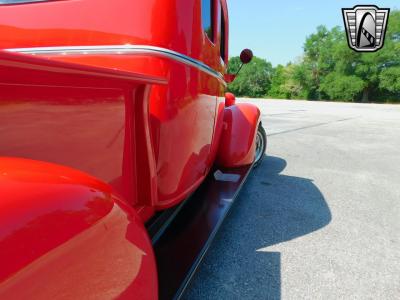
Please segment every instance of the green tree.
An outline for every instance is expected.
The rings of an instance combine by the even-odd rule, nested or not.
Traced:
[[[358,53],[348,47],[346,33],[339,27],[335,27],[329,30],[324,26],[319,26],[314,33],[307,37],[304,44],[304,52],[302,58],[285,66],[279,65],[275,69],[265,60],[255,57],[252,63],[243,67],[242,71],[236,80],[229,86],[229,90],[240,96],[259,97],[270,96],[276,98],[296,99],[300,98],[316,100],[320,99],[329,100],[354,101],[400,101],[400,11],[391,11],[389,19],[384,48],[374,53]],[[230,58],[229,71],[235,74],[241,64],[239,57]]]
[[[391,13],[387,33],[386,42],[381,54],[383,57],[384,64],[383,64],[381,73],[379,75],[379,88],[384,92],[388,92],[389,94],[385,96],[393,99],[394,100],[400,101],[400,11],[395,11]]]
[[[304,46],[304,58],[302,63],[303,75],[305,79],[302,83],[303,89],[307,90],[308,97],[312,99],[321,99],[320,89],[320,85],[326,75],[333,71],[335,67],[336,61],[334,57],[333,52],[337,49],[337,45],[345,40],[343,33],[339,27],[335,27],[331,30],[329,30],[324,26],[317,27],[317,32],[307,37]]]
[[[271,87],[268,95],[275,98],[292,99],[297,99],[301,98],[303,99],[307,97],[307,92],[303,89],[302,84],[302,80],[303,72],[302,65],[288,64],[286,67],[279,65],[275,68],[273,74],[271,83]]]
[[[309,91],[309,98],[313,99],[350,100],[360,100],[367,102],[371,100],[380,100],[383,94],[387,97],[387,93],[395,94],[399,90],[395,87],[397,80],[398,70],[393,68],[400,66],[400,50],[399,46],[400,36],[400,11],[395,11],[391,14],[388,27],[385,47],[376,53],[358,53],[352,50],[348,47],[345,32],[338,27],[328,30],[323,26],[318,27],[316,32],[307,38],[304,47],[304,52],[305,56],[302,63],[306,74],[311,75],[311,80],[302,82],[302,88]]]
[[[263,59],[256,57],[254,57],[251,63],[244,66],[234,82],[229,85],[228,90],[234,93],[238,96],[259,97],[265,97],[270,89],[271,83],[271,78],[273,69],[271,63]],[[238,71],[241,64],[239,57],[234,57],[229,60],[229,73],[235,73]]]
[[[271,86],[268,95],[275,98],[282,98],[284,99],[289,97],[289,96],[284,89],[285,84],[288,79],[288,77],[285,71],[285,67],[281,65],[278,65],[273,71],[272,75]]]
[[[328,95],[330,100],[343,100],[345,101],[355,99],[360,93],[363,89],[365,85],[364,81],[360,78],[354,75],[345,75],[336,72],[332,72],[325,76],[320,86],[320,90],[324,92]]]
[[[398,67],[391,67],[384,70],[382,72],[380,75],[380,88],[387,90],[387,91],[399,94],[400,92],[400,67],[396,66]]]

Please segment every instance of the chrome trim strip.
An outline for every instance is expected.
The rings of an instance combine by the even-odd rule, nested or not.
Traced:
[[[23,4],[39,2],[47,2],[52,0],[0,0],[0,5],[8,5],[19,4]]]
[[[157,55],[170,58],[174,60],[196,68],[220,80],[225,86],[227,85],[222,74],[202,62],[180,53],[166,48],[142,45],[128,45],[114,45],[92,46],[66,46],[44,47],[20,48],[15,48],[5,49],[6,51],[26,54],[39,55],[82,55],[105,54],[116,54],[120,55],[127,54],[134,54],[138,55],[143,54],[148,54]]]

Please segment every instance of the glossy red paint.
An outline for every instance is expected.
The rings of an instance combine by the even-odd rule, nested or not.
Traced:
[[[86,66],[77,66],[60,62],[56,62],[26,56],[1,53],[0,58],[0,109],[1,123],[0,156],[13,157],[22,157],[69,166],[88,173],[108,183],[132,205],[154,207],[157,198],[153,195],[156,172],[149,131],[148,95],[150,84],[166,84],[165,80],[144,75]],[[140,166],[142,174],[147,176],[136,176]]]
[[[114,298],[127,299],[138,295],[143,299],[157,299],[157,286],[156,269],[151,245],[141,221],[135,212],[114,195],[110,186],[77,170],[52,164],[29,160],[12,158],[0,158],[0,188],[1,192],[0,211],[0,299],[109,299]]]
[[[250,164],[253,164],[255,153],[255,136],[260,120],[260,112],[258,108],[253,105],[245,103],[239,103],[225,109],[224,118],[224,126],[222,136],[220,141],[216,163],[221,167],[232,168]]]
[[[120,45],[133,44],[158,46],[174,50],[202,61],[219,71],[223,71],[224,67],[221,63],[219,50],[220,22],[222,7],[226,22],[228,26],[228,15],[226,1],[214,0],[216,8],[214,17],[216,25],[214,31],[215,41],[210,41],[205,34],[201,25],[201,1],[195,0],[149,0],[145,1],[135,0],[66,0],[62,1],[51,1],[20,5],[12,5],[2,6],[0,10],[0,20],[1,48],[89,45]],[[226,25],[226,34],[228,39],[229,29]],[[228,57],[228,46],[226,50],[225,57]]]
[[[201,0],[156,0],[144,1],[118,0],[114,1],[102,0],[61,1],[5,6],[0,8],[0,33],[3,38],[0,42],[1,48],[16,48],[49,46],[138,45],[156,46],[176,51],[204,63],[217,72],[225,73],[226,66],[221,57],[228,58],[228,47],[225,47],[225,53],[220,54],[221,22],[222,13],[225,20],[225,44],[227,45],[229,31],[226,1],[215,1],[215,41],[210,41],[203,31],[201,23]],[[141,73],[167,78],[169,82],[166,87],[152,87],[150,94],[150,128],[156,163],[157,184],[157,209],[163,209],[175,205],[184,199],[199,186],[212,165],[212,158],[216,156],[211,146],[214,138],[219,135],[216,114],[219,104],[218,96],[223,96],[225,87],[220,80],[193,67],[170,59],[152,54],[142,55],[121,55],[116,53],[102,54],[51,55],[47,57],[52,59]],[[35,158],[29,151],[24,151],[22,157]]]
[[[36,299],[60,298],[65,299],[130,297],[141,295],[150,299],[157,299],[157,281],[155,264],[151,244],[143,225],[144,214],[141,207],[147,205],[135,192],[140,192],[151,204],[154,178],[149,157],[150,141],[145,126],[148,122],[148,87],[152,84],[165,84],[164,80],[137,74],[86,66],[73,65],[14,54],[0,53],[0,112],[1,116],[0,167],[0,299],[23,299],[35,295]],[[22,156],[27,149],[36,160],[6,157],[11,156]],[[147,171],[138,176],[139,168],[148,163]],[[101,179],[97,179],[77,170],[84,170]],[[141,141],[140,147],[135,147],[133,140]]]
[[[202,27],[201,0],[64,0],[15,5],[0,5],[0,48],[16,51],[32,47],[30,56],[0,52],[0,158],[0,192],[0,251],[5,251],[0,264],[7,266],[0,271],[0,298],[25,298],[33,294],[41,298],[61,298],[65,299],[120,298],[152,299],[157,297],[157,279],[151,246],[143,225],[155,212],[178,204],[200,186],[215,163],[228,167],[252,164],[254,157],[254,138],[259,120],[259,110],[248,104],[235,105],[225,98],[229,26],[226,0],[214,0],[214,41],[208,38]],[[55,52],[40,52],[36,47],[54,47]],[[85,48],[71,53],[68,47]],[[139,44],[145,50],[133,51]]]

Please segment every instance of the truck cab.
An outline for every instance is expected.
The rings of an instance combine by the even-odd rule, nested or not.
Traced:
[[[168,298],[186,284],[192,269],[214,235],[231,204],[225,199],[234,198],[255,163],[261,115],[257,107],[245,103],[235,104],[234,95],[226,97],[227,77],[229,22],[226,0],[73,0],[51,1],[8,0],[0,2],[0,150],[0,266],[0,299],[33,298],[42,299],[58,297],[62,299],[91,298],[147,299]],[[177,249],[185,249],[192,232],[196,236],[184,260]],[[173,227],[178,217],[198,222]],[[169,271],[177,275],[174,284],[167,275]],[[199,213],[202,217],[186,217],[189,212]],[[168,261],[175,256],[178,263],[170,266]],[[46,288],[39,288],[46,281]]]

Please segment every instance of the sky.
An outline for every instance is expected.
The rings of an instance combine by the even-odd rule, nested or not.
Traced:
[[[381,8],[400,9],[400,0],[380,0],[362,2],[350,0],[232,0],[228,0],[228,4],[230,23],[230,56],[238,56],[243,48],[248,48],[252,49],[255,55],[259,57],[264,58],[271,62],[273,66],[280,64],[284,65],[302,55],[304,42],[307,36],[315,32],[318,25],[325,25],[329,28],[336,26],[344,27],[342,16],[341,8],[348,8],[358,4],[374,4]]]

